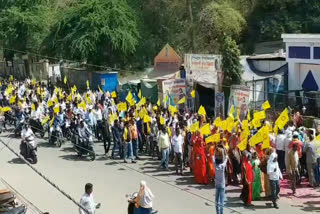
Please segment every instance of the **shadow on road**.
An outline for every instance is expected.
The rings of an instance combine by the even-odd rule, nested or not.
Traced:
[[[37,147],[42,148],[56,148],[57,146],[52,144],[48,142],[42,141],[43,142],[39,142],[37,145]]]
[[[8,163],[13,164],[24,164],[24,161],[19,158],[13,158],[12,160],[8,161]]]
[[[76,154],[67,154],[69,155],[64,155],[58,156],[61,158],[65,160],[76,161],[90,162],[91,160],[87,157],[81,157]]]
[[[64,147],[60,149],[60,151],[67,152],[73,152],[76,150],[72,147]]]

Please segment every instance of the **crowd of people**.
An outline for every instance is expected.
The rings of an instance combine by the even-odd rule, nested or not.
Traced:
[[[270,106],[268,101],[261,111],[255,112],[248,111],[245,118],[239,118],[239,112],[232,106],[226,118],[209,118],[202,105],[198,112],[187,112],[173,103],[166,97],[162,103],[151,104],[140,92],[136,94],[129,92],[125,100],[121,102],[117,96],[116,92],[104,92],[100,89],[95,91],[90,90],[89,85],[86,91],[80,94],[75,86],[65,90],[55,87],[51,87],[31,80],[19,81],[10,79],[2,82],[0,95],[1,113],[6,121],[13,117],[19,118],[27,113],[40,126],[48,123],[51,127],[57,124],[63,126],[67,121],[77,127],[80,123],[79,135],[92,135],[96,138],[103,140],[106,155],[114,159],[120,159],[125,163],[138,161],[141,155],[147,155],[159,160],[159,169],[171,171],[170,164],[174,164],[176,174],[183,175],[189,168],[198,184],[207,184],[214,181],[216,188],[216,197],[217,213],[223,213],[226,185],[232,184],[237,185],[242,184],[242,191],[240,197],[246,206],[252,206],[252,200],[260,200],[262,194],[273,202],[274,207],[278,208],[277,200],[279,196],[280,188],[279,180],[286,175],[291,181],[293,195],[304,176],[308,178],[310,186],[315,187],[319,186],[320,180],[320,162],[315,130],[303,127],[302,117],[298,113],[292,119],[285,109],[280,115],[277,121],[268,121],[266,117],[267,110]],[[113,145],[110,154],[111,141]]]

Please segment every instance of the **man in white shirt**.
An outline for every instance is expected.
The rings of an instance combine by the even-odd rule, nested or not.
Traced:
[[[278,155],[278,161],[281,172],[286,168],[285,163],[285,147],[286,135],[282,132],[284,131],[280,130],[276,138],[275,142],[277,155]]]
[[[85,194],[81,197],[80,202],[81,206],[86,209],[86,211],[81,208],[79,208],[79,213],[82,214],[94,214],[96,209],[99,209],[101,204],[99,202],[98,204],[94,202],[93,196],[92,194],[93,190],[93,186],[91,183],[87,183],[85,186]]]
[[[178,127],[176,130],[175,136],[172,137],[172,141],[175,157],[175,164],[176,174],[178,174],[178,166],[179,164],[180,174],[183,175],[183,159],[182,161],[183,155],[183,147],[184,139],[182,135],[180,134],[180,130]]]

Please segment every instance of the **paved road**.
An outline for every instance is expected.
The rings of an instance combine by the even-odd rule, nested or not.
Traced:
[[[140,161],[136,164],[124,164],[120,161],[108,160],[102,156],[103,150],[102,145],[98,143],[95,147],[97,153],[100,154],[94,162],[82,158],[78,158],[72,148],[71,143],[66,143],[60,148],[52,147],[44,140],[38,140],[39,152],[39,163],[35,166],[38,169],[65,191],[78,201],[83,193],[84,184],[90,182],[94,184],[94,197],[96,201],[102,203],[101,209],[97,213],[105,214],[109,213],[118,214],[122,214],[126,213],[127,203],[126,195],[134,192],[138,190],[140,180],[146,180],[149,186],[155,195],[154,204],[154,208],[161,214],[176,214],[215,213],[214,198],[214,188],[212,184],[205,186],[196,184],[190,174],[182,177],[174,175],[174,172],[159,171],[156,169],[158,161],[145,157],[144,160]],[[29,168],[28,166],[20,162],[9,150],[5,148],[1,150],[2,145],[0,142],[0,176],[43,211],[48,211],[52,214],[69,214],[78,213],[78,209],[74,204],[46,182]],[[320,193],[313,190],[306,196],[301,194],[301,199],[294,197],[284,197],[280,199],[280,209],[277,210],[271,207],[271,203],[267,201],[257,201],[252,203],[256,206],[249,209],[245,208],[239,199],[240,191],[239,187],[228,186],[227,191],[227,201],[225,213],[278,213],[289,212],[300,213],[320,211],[319,204]],[[18,151],[20,140],[6,137],[3,133],[1,139],[8,143],[16,151]],[[314,202],[310,201],[308,197],[314,199]],[[307,199],[302,202],[302,198]]]

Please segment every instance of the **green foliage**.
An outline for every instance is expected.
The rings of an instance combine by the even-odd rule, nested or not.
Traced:
[[[246,21],[238,11],[233,8],[226,2],[220,3],[216,2],[212,2],[203,9],[200,14],[200,26],[202,34],[204,38],[205,43],[208,44],[213,43],[213,45],[210,45],[210,48],[217,46],[217,40],[220,44],[220,38],[227,36],[239,41],[240,38],[246,26]]]
[[[135,52],[136,47],[138,43],[139,34],[137,28],[137,24],[135,15],[125,0],[81,0],[67,10],[59,22],[55,24],[51,30],[51,34],[46,41],[53,41],[48,47],[57,54],[61,53],[64,57],[71,57],[77,59],[86,59],[91,62],[102,63],[103,57],[106,61],[115,55],[124,57]]]
[[[221,53],[222,57],[222,67],[224,78],[223,84],[226,85],[239,84],[241,81],[242,67],[240,63],[240,51],[238,46],[234,40],[231,37],[227,36],[222,40],[222,44],[220,48]]]
[[[2,46],[10,48],[17,49],[22,51],[31,50],[37,52],[40,48],[42,42],[45,36],[48,34],[50,25],[49,19],[53,17],[51,10],[44,5],[38,5],[39,1],[30,1],[28,5],[26,1],[20,0],[9,5],[9,3],[3,4],[3,8],[0,12],[0,39]],[[20,1],[21,5],[18,5]]]

